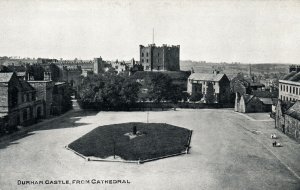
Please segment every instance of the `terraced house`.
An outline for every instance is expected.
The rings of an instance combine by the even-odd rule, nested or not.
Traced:
[[[41,100],[36,100],[36,91],[27,81],[19,79],[14,71],[7,73],[0,73],[0,130],[3,131],[8,130],[13,127],[18,125],[22,125],[24,126],[29,125],[33,123],[38,119],[43,117],[43,105]]]

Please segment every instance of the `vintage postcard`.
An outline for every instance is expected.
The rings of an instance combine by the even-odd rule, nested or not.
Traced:
[[[300,1],[212,0],[25,0],[0,0],[0,190],[31,189],[42,190],[72,189],[198,190],[300,190]]]

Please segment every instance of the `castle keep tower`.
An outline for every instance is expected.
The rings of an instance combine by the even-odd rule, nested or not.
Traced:
[[[145,71],[154,71],[152,70],[159,71],[179,71],[180,69],[180,47],[179,45],[175,46],[168,46],[164,44],[163,46],[157,46],[154,44],[150,44],[146,47],[142,45],[140,45],[140,62],[143,66]]]

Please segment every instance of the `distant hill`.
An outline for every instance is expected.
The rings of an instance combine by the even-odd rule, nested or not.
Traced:
[[[217,69],[229,76],[234,76],[238,73],[243,72],[241,73],[248,74],[249,72],[249,68],[250,68],[249,64],[233,63],[221,63],[203,62],[199,62],[187,60],[183,60],[181,61],[180,62],[180,66],[181,70],[188,71],[190,71],[192,67],[195,72],[204,73],[212,72],[213,69]],[[261,64],[251,64],[251,73],[256,74],[262,74],[281,73],[288,73],[289,64],[263,63]]]

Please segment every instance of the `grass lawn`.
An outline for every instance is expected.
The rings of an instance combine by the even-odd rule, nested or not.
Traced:
[[[123,159],[128,160],[143,160],[172,154],[179,153],[185,150],[189,140],[190,130],[163,123],[125,123],[121,124],[117,124],[102,126],[99,127],[86,134],[70,144],[68,147],[86,156],[93,156],[101,158],[106,158],[114,155],[114,149],[115,151],[115,155],[119,156]],[[144,134],[131,139],[124,134],[132,132],[133,125],[136,125],[138,131]]]

